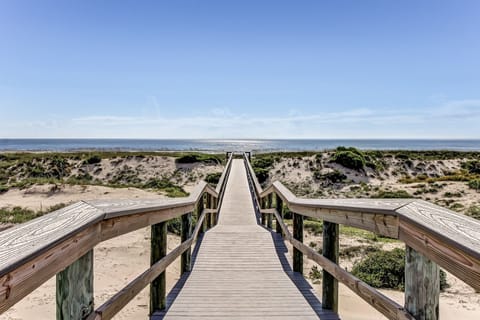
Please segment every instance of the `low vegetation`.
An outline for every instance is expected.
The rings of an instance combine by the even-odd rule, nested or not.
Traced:
[[[413,196],[406,191],[404,190],[392,191],[388,191],[382,190],[372,196],[372,198],[413,198]]]
[[[211,173],[207,174],[207,175],[204,180],[208,183],[213,184],[211,185],[216,185],[218,184],[222,174],[221,172],[214,172],[216,173]]]
[[[364,153],[357,149],[352,147],[348,148],[344,147],[338,147],[335,152],[331,160],[331,161],[341,165],[347,168],[355,170],[361,170],[365,167],[366,163]]]
[[[470,207],[469,207],[465,214],[468,216],[478,220],[480,220],[480,206],[472,206]]]
[[[405,250],[397,248],[389,251],[375,250],[368,254],[366,258],[353,265],[352,274],[373,287],[378,288],[384,288],[400,290],[404,290],[405,286]],[[441,269],[440,276],[440,289],[443,290],[448,287],[446,280],[446,273]]]
[[[62,208],[66,206],[65,204],[61,203],[44,210],[35,211],[25,208],[19,207],[19,206],[11,208],[0,208],[0,223],[13,223],[11,224],[23,223],[35,218],[51,212]]]

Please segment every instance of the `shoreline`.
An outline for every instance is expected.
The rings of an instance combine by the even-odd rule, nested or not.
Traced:
[[[92,139],[10,139],[0,138],[0,152],[81,152],[96,151],[151,152],[202,152],[209,153],[233,151],[251,151],[256,153],[275,152],[320,152],[332,150],[339,146],[353,147],[362,150],[386,151],[390,150],[423,151],[451,151],[480,152],[480,139]]]

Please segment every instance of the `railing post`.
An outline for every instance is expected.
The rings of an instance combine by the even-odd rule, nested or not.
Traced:
[[[165,221],[151,226],[151,255],[150,264],[153,265],[167,255],[167,222]],[[152,315],[155,311],[164,309],[166,306],[166,273],[162,272],[150,285],[150,315]]]
[[[214,226],[217,225],[218,221],[218,207],[219,199],[214,197],[213,199],[213,203],[212,208],[217,210],[216,211],[216,212],[212,214],[212,223]]]
[[[260,200],[261,202],[261,207],[262,209],[266,209],[267,207],[267,203],[266,205],[267,200],[266,197],[265,197]],[[266,214],[261,214],[261,225],[264,226],[266,225]]]
[[[84,319],[93,312],[94,305],[93,286],[93,250],[90,250],[84,255],[65,269],[57,274],[56,279],[56,320],[77,319]]]
[[[412,248],[406,245],[405,264],[405,309],[418,320],[434,320],[439,319],[439,304],[440,282],[439,266]]]
[[[197,224],[198,222],[200,217],[203,211],[204,207],[204,200],[203,195],[202,195],[197,203],[196,208]],[[203,233],[206,231],[207,227],[206,216],[199,231],[199,233]]]
[[[206,195],[206,208],[211,209],[212,207],[212,197],[208,192]],[[210,213],[208,213],[205,218],[207,222],[207,229],[210,229],[212,226],[212,214]]]
[[[293,238],[303,243],[303,216],[299,214],[295,213],[293,213]],[[303,254],[301,251],[294,247],[293,250],[293,271],[303,274]]]
[[[282,200],[278,194],[276,194],[276,210],[281,218],[282,220],[283,218],[283,204]],[[276,225],[276,233],[282,234],[282,230],[279,222],[277,218]]]
[[[190,238],[190,237],[192,233],[192,213],[189,213],[182,215],[181,241],[182,243]],[[181,274],[191,271],[191,247],[189,247],[186,251],[182,253],[181,260]]]
[[[338,265],[339,255],[339,225],[331,222],[323,221],[323,256]],[[322,291],[322,307],[325,309],[331,310],[338,313],[338,281],[329,273],[323,270]]]
[[[273,214],[268,214],[267,221],[267,228],[272,229],[272,220]],[[268,208],[272,208],[273,206],[273,193],[270,193],[268,196]]]

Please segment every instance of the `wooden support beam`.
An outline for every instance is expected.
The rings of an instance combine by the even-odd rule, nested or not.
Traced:
[[[276,196],[276,209],[282,220],[283,218],[283,202],[279,195],[277,193]],[[276,233],[282,233],[282,229],[277,217],[276,222]]]
[[[295,213],[293,213],[293,238],[300,242],[301,243],[303,243],[303,220],[304,220],[302,215]],[[293,249],[293,271],[303,274],[303,253],[295,247]]]
[[[165,221],[151,226],[151,254],[150,265],[153,266],[159,261],[166,256],[167,250],[167,222]],[[152,315],[155,311],[159,310],[163,310],[166,306],[166,274],[167,273],[163,272],[151,282],[150,289],[150,315]]]
[[[272,215],[271,213],[267,215],[267,228],[272,229],[272,223],[273,213]],[[270,193],[268,196],[268,208],[272,208],[273,206],[273,193]]]
[[[84,319],[94,311],[93,278],[93,248],[69,266],[57,274],[56,279],[56,320]]]
[[[181,241],[182,243],[189,239],[191,237],[192,231],[192,213],[188,213],[182,216]],[[191,248],[189,248],[184,252],[182,253],[181,260],[181,272],[183,275],[183,273],[191,271]],[[203,226],[205,225],[204,223]]]
[[[439,319],[439,304],[440,282],[440,270],[437,264],[427,258],[418,252],[406,245],[405,270],[405,308],[418,320],[435,320]]]
[[[338,265],[339,259],[339,224],[323,221],[323,249],[322,253],[324,257]],[[324,269],[323,269],[322,292],[322,307],[325,309],[331,310],[338,313],[338,280],[331,274]]]

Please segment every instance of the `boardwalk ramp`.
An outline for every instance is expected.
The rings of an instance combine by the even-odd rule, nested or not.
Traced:
[[[243,160],[235,159],[232,164],[231,172],[227,184],[217,226],[204,234],[195,256],[192,272],[185,274],[179,285],[171,294],[170,300],[171,305],[163,312],[157,314],[151,319],[339,319],[335,313],[323,309],[312,289],[302,276],[293,272],[286,257],[287,250],[281,237],[258,224],[248,184],[245,166]]]

